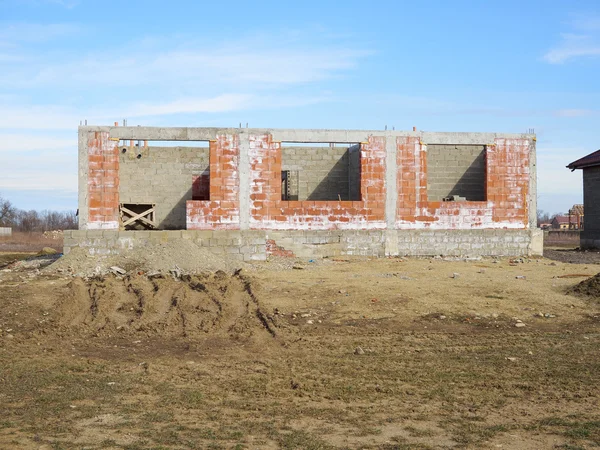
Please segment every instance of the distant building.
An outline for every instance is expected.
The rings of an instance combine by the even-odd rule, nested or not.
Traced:
[[[569,216],[563,215],[557,215],[552,219],[551,226],[552,229],[568,230],[569,228]]]
[[[539,227],[544,230],[550,229],[552,225],[550,222],[543,222],[545,223],[540,223]]]
[[[12,236],[12,228],[10,227],[0,227],[0,237],[8,237]]]
[[[584,226],[583,220],[584,218],[584,204],[575,204],[569,211],[569,229],[576,230],[582,230]]]
[[[600,149],[569,164],[567,167],[573,171],[577,169],[582,169],[583,173],[583,189],[584,197],[585,225],[580,236],[580,244],[581,248],[600,248]]]

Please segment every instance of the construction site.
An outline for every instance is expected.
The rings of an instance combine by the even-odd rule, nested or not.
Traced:
[[[597,348],[600,337],[600,252],[579,252],[558,242],[545,248],[536,222],[536,136],[481,133],[431,133],[427,132],[115,127],[84,126],[79,129],[79,229],[36,236],[13,233],[0,237],[0,448],[70,449],[261,448],[317,449],[590,448],[600,445]]]

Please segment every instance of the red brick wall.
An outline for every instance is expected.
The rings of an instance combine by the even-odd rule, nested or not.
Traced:
[[[238,172],[239,160],[239,139],[238,135],[227,136],[223,135],[216,140],[210,142],[209,151],[209,163],[210,167],[209,184],[209,200],[204,201],[198,200],[187,201],[187,229],[201,230],[206,229],[239,229],[239,176]]]
[[[494,222],[522,223],[527,224],[528,220],[527,197],[529,193],[529,182],[530,172],[529,165],[530,159],[529,144],[527,140],[521,139],[496,139],[494,146],[488,146],[487,153],[488,174],[487,179],[487,185],[488,201],[492,203],[493,209],[493,218]]]
[[[118,141],[112,141],[108,132],[95,132],[90,134],[88,141],[88,220],[87,229],[119,229],[119,164]]]
[[[317,230],[348,229],[376,229],[385,227],[385,137],[373,137],[361,146],[361,201],[281,201],[281,144],[272,140],[272,135],[250,136],[250,176],[251,182],[250,205],[250,228],[255,229],[294,229]]]
[[[290,257],[295,257],[293,251],[288,250],[276,244],[275,240],[267,239],[266,242],[266,253],[268,256],[273,255],[271,256]]]
[[[529,142],[524,139],[499,139],[486,147],[486,202],[429,202],[427,196],[427,167],[426,146],[420,142],[418,137],[398,137],[397,142],[397,162],[398,172],[397,181],[398,197],[396,221],[398,228],[409,229],[435,228],[440,229],[501,228],[528,228],[527,198],[529,186]]]

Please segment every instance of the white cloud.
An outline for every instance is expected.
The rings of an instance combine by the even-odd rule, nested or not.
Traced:
[[[37,190],[52,191],[59,190],[71,192],[76,192],[78,180],[77,167],[77,154],[76,145],[71,145],[72,150],[49,150],[41,151],[17,152],[10,158],[3,158],[3,162],[0,168],[0,190]]]
[[[45,51],[28,41],[19,32],[19,27],[42,40],[77,31],[77,27],[72,25],[0,24],[0,42],[5,41],[6,45],[0,48],[0,63],[7,60],[0,71],[0,99],[10,93],[12,98],[0,102],[0,129],[75,129],[81,120],[87,119],[89,124],[109,124],[120,118],[155,117],[178,114],[219,113],[256,109],[268,109],[309,105],[330,99],[329,94],[314,93],[302,95],[308,85],[342,76],[358,65],[368,52],[313,33],[285,32],[249,35],[235,41],[205,42],[182,35],[158,36],[127,41],[119,48],[105,49],[83,57],[81,51],[69,53],[68,46],[59,46],[60,51]],[[309,41],[300,41],[309,34]]]
[[[250,105],[252,96],[243,94],[225,94],[220,96],[206,99],[198,98],[185,98],[163,103],[145,104],[140,104],[129,110],[124,110],[124,116],[129,117],[156,116],[183,113],[210,113],[223,112],[244,109]]]
[[[79,5],[80,2],[77,0],[41,0],[42,4],[43,3],[60,6],[65,8],[67,9],[71,9]]]
[[[62,173],[51,172],[40,168],[22,169],[17,172],[3,174],[0,180],[0,190],[14,190],[29,191],[33,190],[54,191],[58,190],[76,193],[78,186],[78,176],[76,170]]]
[[[597,112],[593,110],[589,109],[561,109],[555,111],[553,115],[560,117],[574,118],[591,116],[597,114]]]
[[[600,56],[600,16],[593,14],[572,14],[568,23],[573,32],[565,33],[560,34],[561,40],[556,46],[544,54],[543,59],[550,64],[561,64],[573,59],[585,57],[595,57]]]
[[[33,136],[29,134],[0,133],[0,152],[18,152],[37,150],[51,150],[72,148],[77,146],[77,137],[75,134],[72,139],[66,138],[62,138],[51,136]],[[19,154],[15,153],[13,157],[17,159]]]
[[[28,192],[39,191],[50,197],[55,198],[60,195],[74,196],[78,187],[77,158],[77,137],[74,132],[72,137],[47,133],[35,134],[0,133],[0,184],[0,191]],[[48,198],[42,197],[38,200],[38,204],[47,204]]]
[[[585,31],[596,31],[600,30],[600,19],[597,15],[591,14],[571,14],[572,19],[569,22],[575,29]]]
[[[120,108],[69,108],[56,105],[45,105],[26,107],[8,104],[0,107],[0,129],[59,130],[70,130],[74,132],[81,121],[86,120],[89,125],[108,125],[120,118],[157,117],[177,114],[220,113],[254,109],[273,109],[305,106],[330,100],[327,93],[320,96],[268,95],[233,93],[227,93],[218,96],[205,98],[187,97],[162,102],[144,103],[135,103],[131,106]],[[11,146],[24,146],[29,149],[44,148],[45,138],[16,134],[7,136],[4,142],[0,142],[0,152],[4,149],[9,150]],[[67,141],[60,139],[51,141],[51,145],[61,145]],[[31,147],[36,144],[40,147]]]
[[[273,35],[272,39],[249,43],[239,42],[218,45],[199,42],[182,42],[181,38],[166,38],[162,41],[152,40],[131,43],[104,53],[99,53],[81,58],[79,53],[70,56],[54,55],[50,58],[42,54],[37,58],[30,58],[22,64],[16,64],[0,73],[0,82],[6,86],[23,89],[51,86],[77,88],[93,86],[100,87],[148,86],[167,90],[182,86],[192,89],[209,86],[237,86],[241,84],[254,87],[268,85],[287,86],[314,82],[339,76],[342,72],[355,68],[369,52],[337,45],[326,45],[320,46],[295,44],[288,47],[279,43],[277,37]]]
[[[0,25],[0,46],[9,47],[13,47],[20,43],[34,43],[41,42],[60,37],[71,35],[78,31],[79,27],[73,24],[56,23],[54,24],[48,24],[26,23],[23,22],[19,23],[13,23]]]
[[[163,103],[139,104],[130,109],[122,111],[125,117],[137,117],[160,116],[175,114],[204,113],[212,113],[227,112],[254,109],[269,109],[285,107],[296,107],[319,103],[330,99],[327,95],[316,97],[274,96],[268,95],[241,94],[225,94],[212,98],[185,98]]]
[[[56,6],[61,7],[67,9],[71,9],[79,5],[82,2],[79,0],[1,0],[6,3],[15,3],[20,6],[27,5],[31,7],[38,7],[46,5],[52,6]]]
[[[600,43],[596,37],[588,35],[562,34],[562,42],[556,47],[547,52],[543,58],[546,62],[553,64],[560,64],[572,59],[580,57],[585,57],[600,56]]]
[[[23,106],[15,104],[5,104],[0,106],[0,128],[9,129],[75,129],[83,117],[72,109],[55,105],[49,105]]]

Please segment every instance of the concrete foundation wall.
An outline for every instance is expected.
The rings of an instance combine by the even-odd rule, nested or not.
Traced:
[[[316,201],[325,200],[358,200],[358,197],[350,198],[350,179],[359,184],[360,176],[358,172],[360,167],[356,164],[351,167],[356,172],[350,175],[349,153],[347,147],[338,146],[316,147],[292,147],[281,147],[282,170],[289,170],[292,178],[289,200],[311,200]],[[356,191],[352,192],[356,195]]]
[[[600,167],[583,168],[583,183],[585,211],[584,222],[584,228],[581,232],[581,248],[600,248]]]
[[[486,178],[485,145],[427,145],[427,165],[428,183],[427,188],[429,201],[440,201],[444,198],[453,195],[465,197],[467,201],[486,201]]]
[[[390,242],[394,242],[396,254],[410,256],[429,256],[442,255],[467,257],[472,256],[517,256],[531,253],[531,232],[524,230],[516,231],[490,230],[462,231],[419,231],[352,230],[346,231],[295,231],[227,230],[131,231],[89,230],[74,230],[64,232],[64,253],[68,254],[75,247],[84,248],[92,256],[103,256],[118,253],[124,249],[143,248],[149,244],[166,244],[172,240],[188,239],[216,254],[222,254],[242,261],[265,260],[271,255],[310,258],[341,256],[365,256],[382,257],[388,255]]]
[[[119,154],[119,203],[133,203],[156,204],[156,210],[155,217],[160,229],[186,229],[186,202],[193,199],[193,176],[208,175],[209,167],[209,147],[162,147],[152,146],[143,148],[121,146]],[[204,179],[208,183],[208,176]]]

